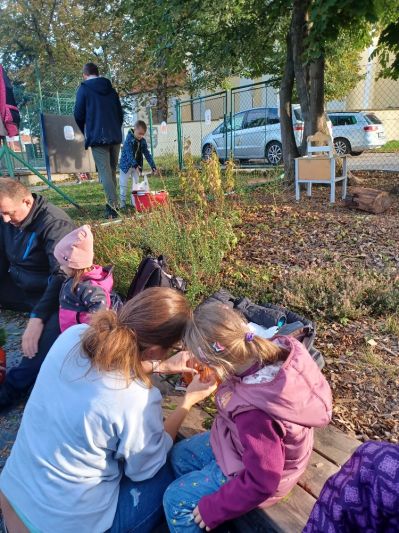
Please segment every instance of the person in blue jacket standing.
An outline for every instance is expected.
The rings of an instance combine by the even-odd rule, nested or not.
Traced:
[[[107,200],[106,209],[106,216],[113,218],[118,216],[116,210],[118,206],[116,173],[122,137],[123,112],[119,97],[117,93],[108,79],[99,75],[98,67],[93,63],[87,63],[83,69],[83,80],[77,92],[74,113],[76,122],[85,137],[85,148],[91,147],[94,159]]]
[[[147,143],[144,137],[147,130],[147,124],[143,121],[139,119],[129,131],[126,137],[122,150],[120,161],[120,204],[122,208],[126,208],[126,199],[128,188],[128,182],[131,175],[133,179],[132,187],[138,184],[143,166],[143,156],[145,157],[154,174],[157,174],[157,169],[153,158],[148,149]],[[132,206],[134,204],[132,199]]]

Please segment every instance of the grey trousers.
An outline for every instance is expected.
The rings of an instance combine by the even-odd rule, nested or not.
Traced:
[[[107,200],[107,203],[112,207],[118,207],[117,189],[116,172],[118,163],[120,148],[120,144],[116,144],[114,145],[104,145],[91,147],[93,156],[98,171],[100,183],[102,183]]]

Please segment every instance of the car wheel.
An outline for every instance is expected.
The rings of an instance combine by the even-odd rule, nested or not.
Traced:
[[[334,141],[334,147],[337,155],[340,156],[349,155],[351,152],[351,146],[348,140],[344,138],[335,138]]]
[[[202,152],[202,156],[204,160],[209,160],[215,151],[212,145],[211,144],[207,144],[203,147]]]
[[[283,162],[283,158],[282,145],[279,141],[273,141],[267,144],[265,151],[265,156],[270,164],[274,166],[276,166],[282,163]]]
[[[354,156],[359,156],[364,152],[362,151],[351,151],[351,155]]]

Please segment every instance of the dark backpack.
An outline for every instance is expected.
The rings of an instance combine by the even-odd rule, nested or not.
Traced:
[[[136,274],[129,288],[127,295],[127,300],[132,298],[144,290],[153,287],[167,287],[186,292],[186,282],[181,278],[169,274],[165,271],[166,267],[166,263],[162,255],[157,258],[147,257],[142,260],[139,266]]]

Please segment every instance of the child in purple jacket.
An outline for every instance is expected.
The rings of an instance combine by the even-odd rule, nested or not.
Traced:
[[[332,403],[330,387],[304,346],[293,338],[277,336],[271,341],[259,337],[250,331],[244,318],[226,306],[212,303],[199,306],[185,333],[185,345],[203,365],[210,365],[223,381],[216,393],[217,414],[210,433],[200,434],[179,443],[171,450],[171,462],[177,478],[168,488],[164,496],[164,506],[170,532],[197,532],[204,528],[210,530],[259,506],[264,507],[272,505],[288,494],[305,470],[312,451],[314,427],[326,426],[331,419]]]
[[[339,533],[362,532],[397,533],[399,529],[399,446],[391,443],[370,441],[359,447],[337,473],[329,478],[323,488],[302,533]]]
[[[90,226],[84,225],[65,236],[55,247],[54,254],[62,269],[68,276],[60,291],[60,306],[59,317],[61,333],[74,324],[89,323],[92,314],[103,309],[109,309],[111,305],[111,293],[113,285],[112,269],[93,264],[94,253],[93,248],[93,236]]]

